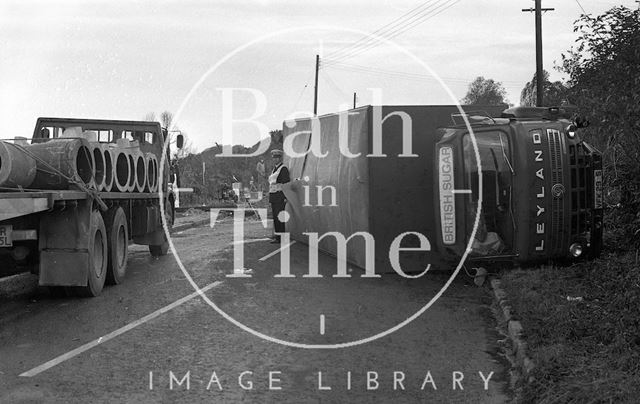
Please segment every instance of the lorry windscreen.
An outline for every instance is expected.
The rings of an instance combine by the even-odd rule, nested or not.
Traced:
[[[472,255],[489,256],[507,254],[512,251],[515,228],[515,223],[512,210],[512,178],[513,168],[510,162],[510,146],[508,138],[504,132],[495,130],[474,132],[480,158],[480,165],[482,172],[482,212],[476,234],[472,246]],[[479,187],[478,165],[476,161],[476,155],[470,135],[466,134],[463,138],[465,185],[472,191],[467,197],[467,217],[468,235],[472,231],[478,205]]]

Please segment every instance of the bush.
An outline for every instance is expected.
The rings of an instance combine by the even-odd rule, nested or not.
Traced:
[[[569,75],[567,98],[579,107],[579,113],[590,120],[591,124],[584,132],[583,137],[602,151],[604,156],[604,184],[609,193],[620,194],[620,206],[607,212],[606,219],[611,237],[607,246],[616,250],[634,248],[633,241],[640,226],[640,219],[637,215],[640,210],[640,127],[640,32],[640,10],[617,6],[598,16],[583,15],[575,24],[574,31],[579,33],[576,46],[563,55],[559,70]]]

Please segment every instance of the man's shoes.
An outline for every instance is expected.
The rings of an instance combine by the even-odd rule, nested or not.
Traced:
[[[274,237],[269,241],[272,244],[279,244],[280,242],[280,237],[276,237],[278,236]]]

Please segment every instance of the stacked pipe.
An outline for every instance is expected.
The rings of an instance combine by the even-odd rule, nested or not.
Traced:
[[[44,143],[31,144],[23,149],[36,160],[36,174],[32,183],[25,186],[29,188],[49,190],[55,190],[76,189],[83,186],[96,189],[94,156],[91,145],[84,139],[55,139]]]
[[[23,153],[19,146],[6,142],[0,142],[0,187],[10,188],[27,187],[33,182],[36,174],[36,161],[31,157]]]
[[[82,132],[79,128],[66,129],[62,137],[39,143],[14,142],[0,141],[0,192],[7,189],[34,189],[51,190],[84,189],[88,188],[104,192],[126,192],[131,193],[158,192],[158,160],[155,154],[142,152],[137,142],[131,142],[125,139],[119,139],[117,144],[98,142],[97,133],[89,131]]]

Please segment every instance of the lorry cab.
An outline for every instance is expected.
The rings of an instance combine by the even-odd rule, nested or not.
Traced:
[[[570,115],[559,108],[543,108],[521,107],[505,110],[501,118],[469,117],[470,129],[465,125],[456,125],[439,129],[441,137],[435,148],[435,182],[438,231],[437,248],[447,257],[461,257],[468,248],[470,261],[492,261],[539,262],[554,259],[576,259],[583,256],[595,257],[599,255],[602,243],[602,160],[600,152],[582,140],[578,132],[578,125],[568,119]]]

